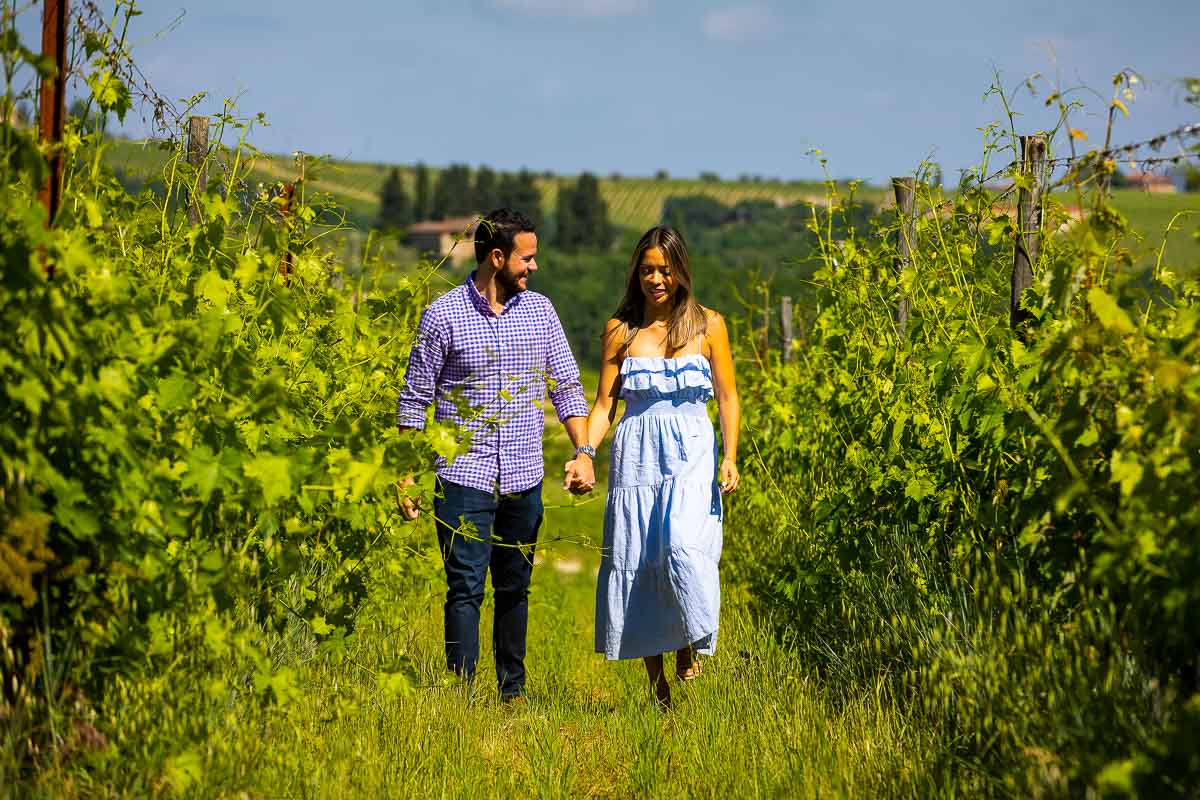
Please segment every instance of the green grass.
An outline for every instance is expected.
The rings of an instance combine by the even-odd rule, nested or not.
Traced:
[[[280,714],[265,740],[242,725],[228,731],[252,763],[213,765],[212,779],[196,786],[202,796],[246,788],[254,796],[371,797],[630,797],[671,792],[682,797],[797,797],[921,795],[929,734],[903,729],[889,710],[876,707],[870,698],[839,709],[820,701],[820,689],[797,663],[766,636],[735,603],[725,611],[720,649],[696,684],[675,691],[676,709],[666,714],[654,709],[641,663],[609,663],[591,652],[595,557],[580,550],[586,568],[569,575],[544,562],[536,571],[531,596],[528,667],[531,701],[525,709],[509,710],[495,700],[488,657],[490,603],[484,609],[482,668],[472,691],[443,679],[439,597],[429,596],[403,633],[371,632],[354,655],[365,666],[388,662],[401,650],[415,663],[419,688],[404,696],[382,695],[362,673],[312,663],[305,670],[306,688],[301,699]],[[235,770],[240,780],[220,780]]]
[[[1115,189],[1112,193],[1112,207],[1126,218],[1134,234],[1122,243],[1131,250],[1137,271],[1153,268],[1162,250],[1162,265],[1181,275],[1200,273],[1200,193],[1153,194],[1134,189]],[[1056,193],[1053,199],[1069,207],[1077,206],[1076,196],[1068,193]]]
[[[1159,248],[1163,246],[1163,265],[1181,274],[1200,274],[1200,194],[1192,193],[1166,194],[1152,194],[1135,190],[1116,190],[1113,195],[1113,204],[1128,220],[1142,240],[1134,244],[1138,265],[1143,268],[1152,267],[1157,260]]]
[[[299,626],[271,646],[276,667],[294,673],[298,692],[278,708],[259,709],[234,696],[209,705],[209,734],[200,746],[177,743],[161,733],[140,760],[102,764],[89,777],[44,775],[38,792],[47,796],[142,796],[172,788],[192,797],[614,797],[673,796],[684,797],[920,797],[971,784],[970,775],[952,773],[936,757],[938,732],[907,727],[893,708],[872,691],[851,702],[830,703],[819,681],[752,616],[738,587],[726,585],[718,652],[704,662],[704,674],[694,684],[674,687],[675,709],[666,713],[656,709],[641,661],[609,662],[593,652],[594,595],[603,513],[603,481],[592,498],[580,501],[563,492],[557,482],[571,446],[557,423],[546,431],[546,519],[541,534],[530,598],[528,705],[514,709],[498,703],[490,643],[492,604],[490,590],[483,609],[481,669],[472,688],[455,681],[445,671],[442,640],[442,578],[433,550],[425,550],[428,580],[418,591],[406,590],[357,632],[341,660],[319,656],[307,631]],[[153,692],[139,701],[126,699],[110,707],[124,719],[136,753],[147,738],[135,726],[170,727],[181,712]],[[411,678],[397,689],[385,677],[400,668]],[[197,687],[180,688],[191,703],[203,696]],[[432,541],[432,526],[423,518],[424,536]],[[603,451],[598,459],[603,480],[607,458]],[[584,374],[590,396],[596,375]],[[238,685],[231,670],[225,685]]]

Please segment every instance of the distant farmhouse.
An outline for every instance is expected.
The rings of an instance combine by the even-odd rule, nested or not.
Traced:
[[[1134,171],[1128,174],[1127,178],[1130,188],[1139,189],[1151,193],[1175,193],[1177,188],[1174,182],[1169,176],[1138,171]]]
[[[477,216],[449,218],[435,221],[423,221],[412,224],[407,231],[406,242],[422,254],[431,254],[440,259],[449,256],[452,262],[456,264],[467,261],[473,261],[475,257],[473,239]]]

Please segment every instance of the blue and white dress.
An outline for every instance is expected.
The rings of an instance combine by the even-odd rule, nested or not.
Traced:
[[[611,660],[653,656],[692,645],[704,655],[715,652],[720,600],[718,565],[722,548],[722,502],[716,474],[716,439],[705,404],[714,397],[711,366],[702,354],[674,357],[627,357],[622,365],[620,395],[627,407],[612,440],[602,559],[598,578],[595,647]]]

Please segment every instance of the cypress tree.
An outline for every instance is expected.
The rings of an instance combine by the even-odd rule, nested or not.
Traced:
[[[464,164],[452,164],[440,173],[433,195],[431,214],[432,219],[441,219],[473,213],[475,204],[471,184],[470,169]]]
[[[404,228],[412,222],[412,209],[398,169],[393,167],[390,171],[380,191],[380,205],[376,227],[383,230],[396,230]]]
[[[580,175],[574,187],[562,187],[557,205],[559,224],[559,244],[567,249],[593,248],[606,249],[612,241],[612,230],[608,218],[607,204],[600,195],[598,181],[593,174],[586,172]]]
[[[579,226],[575,218],[574,203],[574,197],[575,193],[570,185],[566,183],[560,183],[556,200],[555,215],[555,246],[567,250],[575,250],[578,244],[578,238]]]
[[[492,169],[486,166],[481,166],[476,173],[474,187],[475,211],[485,214],[499,206],[499,187],[496,174]]]
[[[538,187],[535,176],[526,169],[522,169],[520,173],[507,175],[500,181],[500,204],[523,213],[531,220],[537,229],[547,222],[541,211],[541,192]]]
[[[430,220],[431,206],[430,179],[428,169],[423,163],[417,163],[415,170],[415,194],[413,206],[413,218],[417,221]]]

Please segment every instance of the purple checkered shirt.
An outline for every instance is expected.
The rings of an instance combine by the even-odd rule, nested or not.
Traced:
[[[439,455],[434,466],[443,480],[490,492],[498,485],[501,493],[521,492],[537,484],[544,476],[542,441],[545,415],[541,404],[548,393],[560,420],[589,414],[575,361],[554,307],[545,296],[526,290],[511,297],[498,316],[475,286],[473,272],[464,283],[433,302],[423,314],[399,399],[397,421],[400,427],[423,429],[428,405],[436,401],[435,420],[449,420],[471,435],[471,450],[449,463]]]

